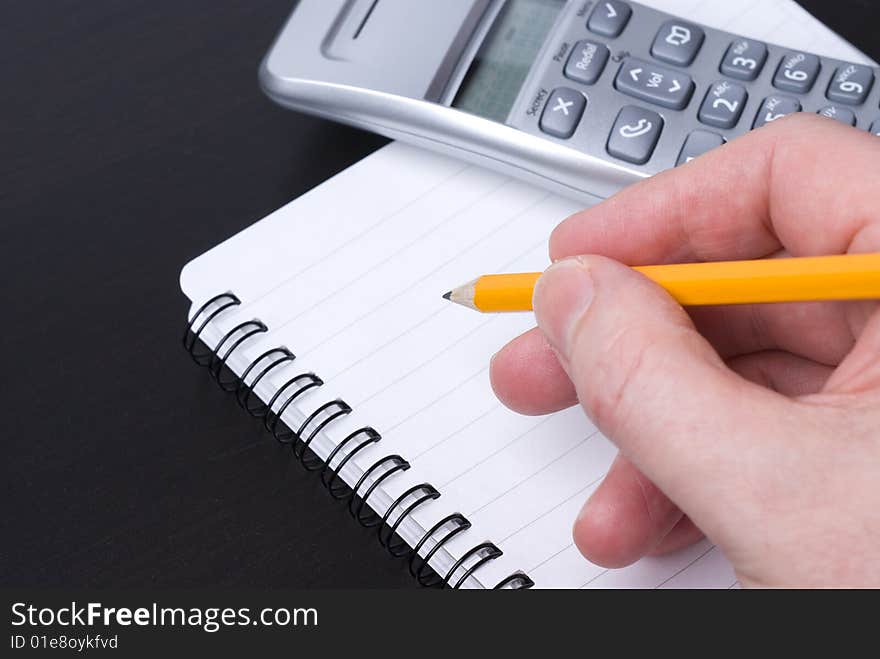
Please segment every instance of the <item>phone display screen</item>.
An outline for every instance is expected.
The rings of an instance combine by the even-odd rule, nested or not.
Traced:
[[[500,122],[505,121],[526,78],[548,34],[565,4],[565,0],[508,0],[495,20],[469,69],[452,105],[461,110]]]

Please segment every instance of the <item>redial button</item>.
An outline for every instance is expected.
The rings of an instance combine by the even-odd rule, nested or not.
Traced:
[[[570,56],[564,71],[565,76],[578,82],[588,85],[594,84],[600,77],[606,65],[610,55],[609,49],[605,45],[585,40],[577,43]]]

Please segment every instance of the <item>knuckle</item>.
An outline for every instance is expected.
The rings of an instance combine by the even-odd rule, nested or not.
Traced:
[[[835,140],[846,128],[841,123],[808,113],[797,113],[786,117],[776,124],[770,126],[766,135],[775,155],[790,160],[795,164],[804,158],[822,154],[828,148],[828,140]]]
[[[799,112],[785,117],[781,120],[768,126],[768,134],[774,135],[778,138],[793,141],[810,141],[803,138],[805,134],[809,135],[817,132],[824,133],[834,133],[843,126],[839,122],[831,121],[818,115],[803,112]]]

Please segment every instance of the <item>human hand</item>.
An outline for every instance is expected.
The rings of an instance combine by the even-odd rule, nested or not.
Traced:
[[[669,552],[699,540],[704,533],[726,553],[744,586],[880,586],[880,311],[876,302],[784,304],[682,309],[664,290],[624,265],[762,258],[777,255],[809,256],[880,251],[880,139],[825,119],[800,114],[747,135],[684,166],[639,183],[598,206],[570,217],[553,232],[550,251],[554,264],[539,280],[533,301],[539,328],[516,338],[494,357],[490,374],[497,396],[514,410],[541,415],[580,403],[602,432],[617,445],[621,453],[574,523],[575,543],[587,558],[606,567],[622,567],[648,554]]]

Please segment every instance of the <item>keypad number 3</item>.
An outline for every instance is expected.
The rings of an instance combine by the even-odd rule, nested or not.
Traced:
[[[747,39],[738,39],[729,46],[721,65],[721,73],[732,78],[748,81],[755,80],[765,65],[768,55],[768,48],[764,43]]]

